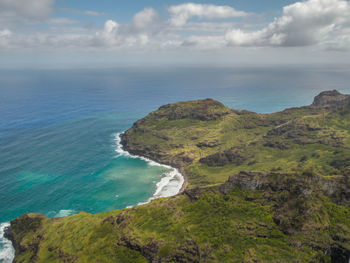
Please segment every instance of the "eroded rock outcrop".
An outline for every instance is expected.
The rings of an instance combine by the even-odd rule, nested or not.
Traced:
[[[199,160],[200,162],[209,166],[223,166],[228,164],[232,164],[239,165],[245,162],[248,158],[243,152],[241,149],[233,148],[232,148],[223,152],[219,152],[208,156]]]
[[[312,103],[313,106],[322,107],[336,107],[344,105],[350,103],[350,96],[342,94],[336,90],[331,90],[333,91],[326,91],[322,92],[314,98],[313,105]]]

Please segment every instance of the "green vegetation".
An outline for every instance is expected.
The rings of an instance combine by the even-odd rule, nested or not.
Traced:
[[[276,171],[291,172],[299,169],[312,167],[320,174],[329,176],[344,174],[344,169],[350,165],[350,104],[340,107],[325,108],[314,106],[295,108],[272,114],[258,114],[251,112],[230,110],[220,103],[210,100],[185,102],[164,106],[134,124],[132,128],[127,131],[122,141],[129,151],[180,167],[187,176],[189,188],[224,183],[229,176],[240,171]],[[204,119],[197,111],[198,105],[205,107],[212,117]],[[204,114],[204,110],[200,107],[200,112]]]
[[[183,102],[164,106],[135,123],[122,137],[122,143],[128,151],[180,168],[187,180],[187,188],[183,193],[174,197],[155,200],[148,204],[128,209],[93,215],[82,213],[64,218],[50,219],[38,214],[26,214],[12,222],[10,238],[15,241],[17,262],[321,262],[348,262],[350,253],[350,194],[348,177],[350,173],[350,100],[348,96],[332,91],[319,94],[312,106],[290,109],[272,114],[258,114],[246,111],[230,110],[220,103],[209,99],[201,101]]]

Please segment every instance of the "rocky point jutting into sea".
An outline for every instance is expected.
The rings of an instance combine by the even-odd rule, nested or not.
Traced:
[[[11,239],[16,249],[15,262],[264,262],[348,262],[350,254],[350,168],[350,97],[334,90],[320,93],[312,105],[290,109],[270,114],[259,114],[243,110],[233,110],[212,99],[182,102],[163,106],[137,122],[122,135],[121,143],[126,151],[178,168],[186,179],[183,191],[176,196],[157,199],[145,205],[93,215],[83,212],[68,217],[51,219],[39,214],[26,214],[12,221],[7,237]]]

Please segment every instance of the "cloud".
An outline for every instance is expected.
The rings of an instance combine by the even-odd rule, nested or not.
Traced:
[[[239,17],[243,17],[248,15],[248,13],[242,11],[238,11],[233,8],[229,6],[221,6],[204,4],[186,3],[169,7],[168,10],[171,16],[170,21],[172,25],[177,26],[182,26],[186,24],[187,20],[193,17],[206,18],[212,19],[217,18],[226,18]]]
[[[115,33],[118,29],[119,28],[119,24],[116,22],[112,20],[108,20],[104,25],[104,29],[103,32],[107,34]]]
[[[109,20],[104,24],[103,30],[98,31],[95,35],[91,40],[87,40],[86,42],[88,46],[103,46],[110,49],[130,48],[137,47],[141,47],[145,45],[149,42],[149,35],[141,31],[136,33],[133,31],[129,31],[131,25],[121,25],[116,22],[117,21]]]
[[[65,11],[71,13],[80,14],[90,16],[102,16],[106,15],[105,13],[101,12],[94,11],[90,10],[83,10],[71,8],[57,8],[57,10],[60,10]]]
[[[94,45],[104,46],[110,48],[126,48],[143,47],[150,42],[150,38],[154,38],[154,42],[158,41],[157,36],[159,34],[163,41],[166,37],[162,32],[162,31],[165,26],[164,22],[159,17],[157,12],[152,8],[146,8],[141,11],[135,14],[130,24],[119,24],[113,20],[109,20],[104,24],[104,29],[97,32],[96,33],[94,41],[93,40]]]
[[[226,43],[226,42],[223,36],[191,36],[184,41],[182,42],[181,47],[185,47],[185,48],[189,47],[193,47],[200,50],[217,50],[223,47],[225,47]]]
[[[5,47],[9,46],[10,42],[10,39],[12,35],[12,32],[11,31],[7,29],[2,29],[4,30],[0,30],[0,47]]]
[[[88,10],[76,10],[76,12],[82,14],[92,16],[101,16],[105,15],[105,13],[99,12]]]
[[[82,22],[63,17],[47,18],[41,21],[51,25],[45,29],[27,33],[22,28],[18,29],[3,25],[2,26],[12,30],[0,29],[0,45],[2,49],[43,49],[100,50],[135,50],[145,52],[163,50],[171,51],[176,50],[233,50],[242,47],[246,49],[258,47],[262,49],[281,47],[304,47],[308,46],[322,50],[340,51],[349,50],[350,46],[350,2],[343,0],[308,0],[283,7],[282,15],[266,25],[249,24],[245,21],[238,21],[234,19],[226,21],[208,21],[212,18],[234,18],[238,16],[245,16],[249,13],[236,10],[232,7],[226,6],[204,5],[188,3],[169,7],[170,21],[167,17],[162,17],[152,8],[148,7],[135,14],[129,23],[119,23],[114,20],[107,20],[101,28],[89,27],[84,27]],[[199,21],[187,21],[194,16],[203,18]],[[249,28],[257,28],[258,25],[260,30],[245,30]],[[3,4],[5,0],[0,0]]]
[[[282,16],[277,18],[265,28],[255,31],[243,31],[240,29],[235,29],[228,31],[225,37],[229,45],[234,46],[308,46],[326,43],[330,43],[330,39],[344,34],[343,28],[349,27],[350,17],[350,5],[348,1],[342,0],[307,0],[309,1],[299,2],[284,7]]]
[[[51,13],[53,9],[54,4],[54,0],[29,0],[31,1],[25,0],[0,0],[0,13],[5,14],[7,16],[11,16],[19,18],[35,19],[39,20],[47,18]]]
[[[140,30],[138,31],[131,30],[132,26],[131,24],[120,24],[113,20],[107,20],[102,28],[91,34],[92,30],[66,32],[54,31],[51,30],[31,33],[32,34],[18,33],[14,33],[6,29],[0,31],[0,45],[1,49],[6,49],[10,50],[19,49],[26,49],[31,50],[35,49],[48,50],[56,49],[65,50],[78,50],[82,51],[103,49],[104,50],[125,49],[140,48],[148,44],[150,40],[149,34],[145,31]],[[75,23],[75,20],[72,21],[61,18],[59,19],[52,19],[48,21],[52,24],[64,25],[66,24]]]
[[[53,18],[48,20],[48,23],[55,25],[64,25],[75,24],[79,24],[80,22],[80,21],[68,18]]]
[[[159,18],[157,12],[152,8],[146,8],[142,10],[142,11],[135,14],[132,21],[132,26],[137,29],[143,29],[148,28],[153,25],[159,21]]]
[[[13,33],[11,31],[7,29],[2,29],[4,30],[0,30],[0,38],[4,38],[9,36]]]
[[[94,39],[95,44],[97,45],[101,45],[105,46],[106,45],[111,46],[116,44],[117,42],[117,33],[120,26],[117,22],[112,20],[109,20],[105,22],[103,30],[96,33],[96,37]]]

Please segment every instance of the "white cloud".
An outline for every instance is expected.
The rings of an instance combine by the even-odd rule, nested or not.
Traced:
[[[11,31],[7,29],[2,29],[4,30],[0,30],[0,38],[4,38],[9,36],[13,33]]]
[[[171,20],[170,21],[172,25],[177,26],[182,26],[186,24],[187,20],[193,17],[206,18],[212,19],[215,18],[226,18],[239,17],[243,17],[248,15],[247,13],[242,11],[238,11],[233,8],[229,6],[221,6],[204,4],[186,3],[169,7],[168,10],[171,16]]]
[[[12,35],[12,32],[11,31],[7,29],[2,29],[4,30],[0,30],[0,47],[8,47],[10,43],[10,39]]]
[[[232,45],[243,46],[256,45],[260,44],[262,37],[262,31],[250,32],[245,32],[240,29],[235,29],[228,32],[227,33],[225,37],[229,44]]]
[[[132,22],[132,26],[136,28],[137,29],[144,29],[149,27],[155,24],[159,19],[157,12],[152,8],[146,8],[134,15]]]
[[[103,32],[107,34],[112,34],[116,33],[117,29],[118,31],[119,26],[120,25],[116,22],[112,20],[108,20],[108,22],[107,20],[104,26],[104,30]]]
[[[117,42],[117,36],[118,30],[120,26],[117,22],[112,20],[109,20],[105,22],[103,30],[97,32],[93,42],[94,42],[94,45],[101,46],[111,46],[116,44]]]
[[[32,19],[37,19],[39,20],[47,18],[51,13],[53,9],[54,0],[29,0],[31,1],[25,0],[0,0],[0,13],[4,13],[8,16],[12,16],[19,19],[23,18]]]
[[[243,31],[240,29],[234,29],[227,32],[226,39],[229,45],[236,46],[305,46],[321,44],[329,42],[329,39],[333,38],[340,34],[344,37],[344,27],[349,27],[350,17],[350,5],[348,1],[342,0],[310,0],[302,2],[298,2],[283,8],[283,15],[275,20],[266,27],[260,30],[254,31]]]
[[[104,46],[112,49],[115,48],[141,48],[149,43],[152,38],[154,43],[158,41],[157,36],[161,38],[162,42],[166,37],[161,33],[165,25],[163,20],[162,22],[156,11],[152,8],[146,8],[141,11],[135,14],[130,24],[118,24],[117,22],[110,20],[105,23],[104,28],[105,29],[97,31],[92,44],[99,46]]]
[[[6,29],[0,30],[0,43],[1,49],[41,49],[102,50],[135,50],[145,52],[163,50],[171,51],[178,50],[217,50],[226,51],[238,49],[237,45],[243,49],[249,47],[261,47],[262,50],[278,46],[289,47],[301,47],[308,46],[322,50],[333,50],[342,51],[350,49],[350,6],[349,1],[341,0],[307,0],[284,7],[282,15],[269,24],[259,25],[260,30],[244,30],[248,28],[256,28],[257,24],[248,24],[244,21],[230,20],[226,21],[207,21],[212,18],[225,18],[248,15],[229,6],[202,5],[190,3],[169,7],[170,20],[160,17],[153,8],[146,8],[135,14],[130,23],[126,24],[119,23],[113,20],[107,20],[102,28],[87,27],[81,22],[64,17],[54,18],[47,18],[41,21],[52,25],[46,29],[31,33],[22,33],[25,31],[3,25]],[[187,21],[194,16],[200,17],[202,21]],[[0,0],[3,4],[5,0]]]
[[[109,20],[105,23],[103,30],[98,31],[92,39],[86,41],[87,45],[98,46],[103,46],[110,49],[115,49],[141,47],[145,45],[149,42],[149,36],[145,33],[141,31],[137,32],[130,30],[130,25],[121,25],[116,22],[117,21]]]

